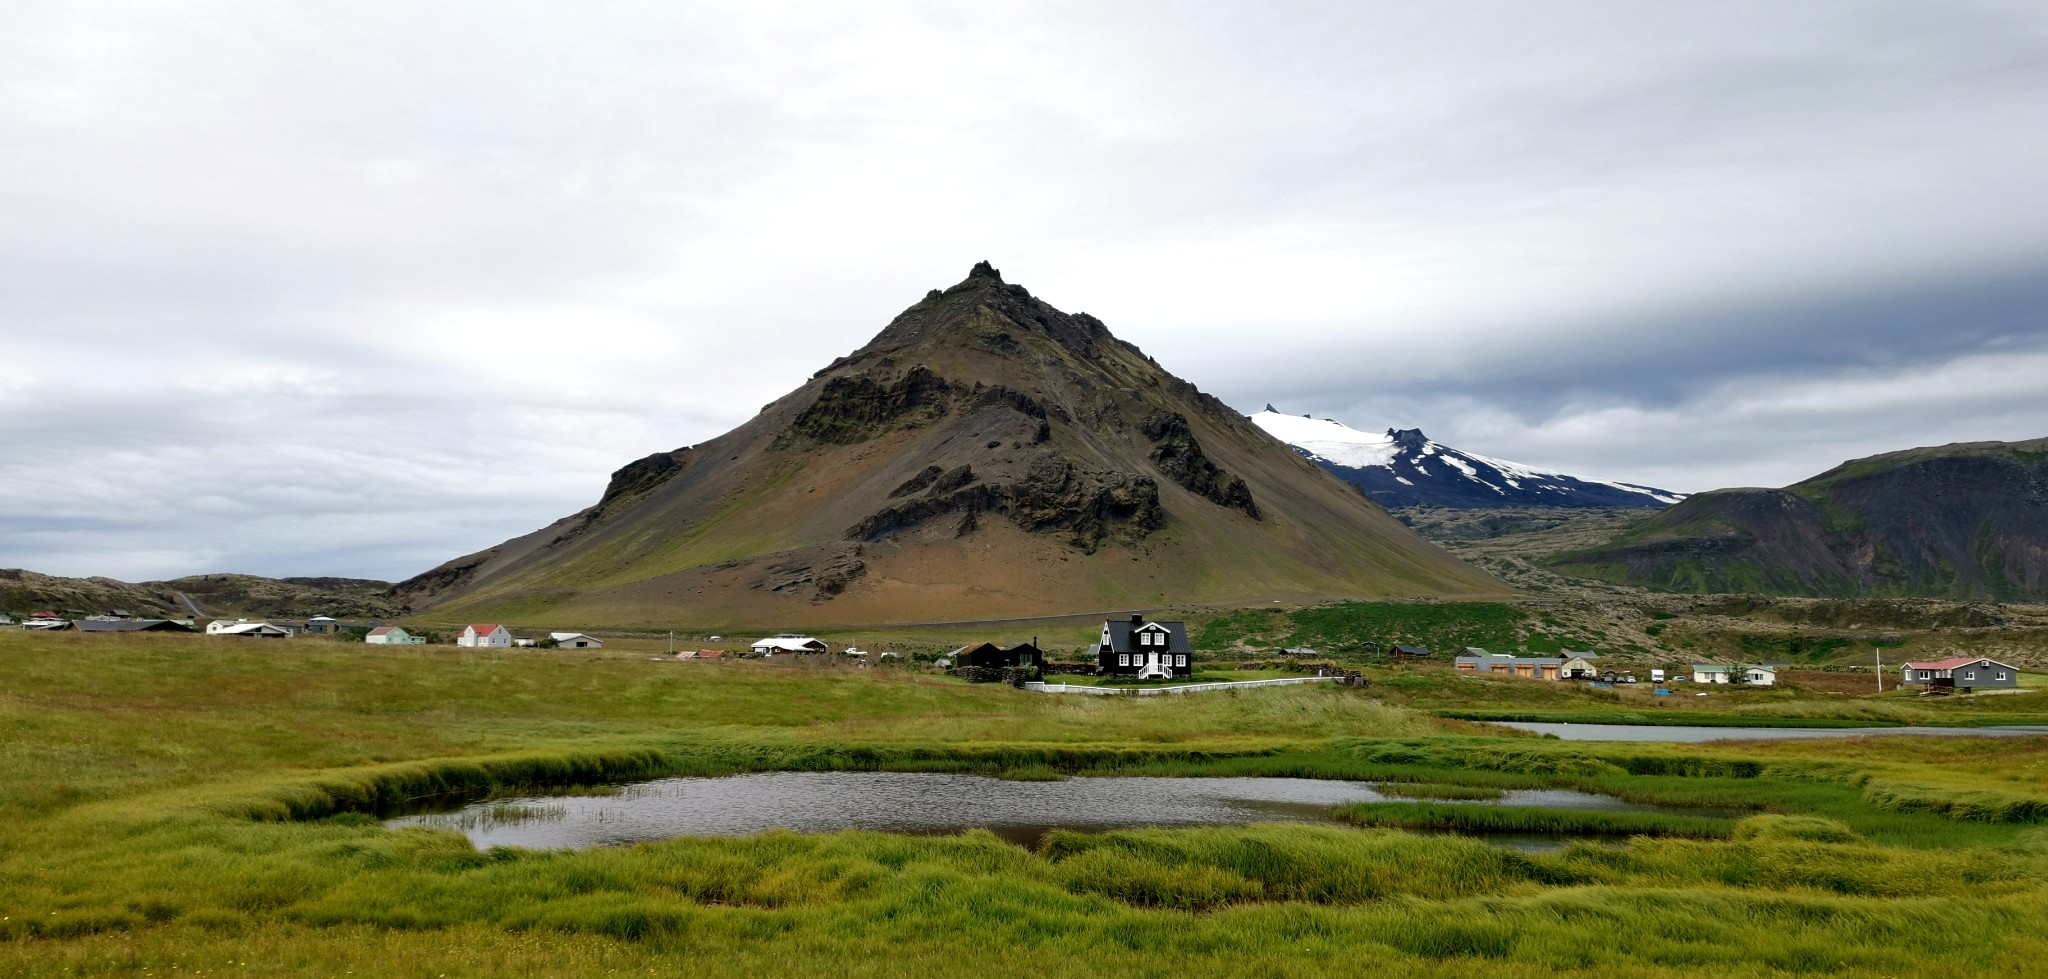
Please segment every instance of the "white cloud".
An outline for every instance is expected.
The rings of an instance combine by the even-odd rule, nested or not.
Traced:
[[[1469,395],[1451,394],[1411,408],[1441,421],[1430,434],[1462,449],[1512,460],[1534,459],[1565,470],[1691,492],[1731,486],[1782,486],[1819,473],[1845,460],[1906,448],[1952,442],[2035,439],[2048,434],[2048,399],[2041,398],[2041,378],[2048,375],[2048,349],[1967,357],[1900,368],[1761,373],[1730,378],[1681,401],[1658,408],[1637,404],[1573,404],[1540,419],[1526,419]],[[1350,412],[1369,414],[1376,408],[1356,405]]]
[[[2039,260],[2048,240],[2048,202],[2037,163],[2048,149],[2048,12],[2020,3],[1528,5],[610,4],[125,5],[83,2],[14,9],[0,47],[0,348],[0,564],[134,576],[220,570],[401,576],[587,505],[617,464],[723,432],[983,257],[1059,306],[1088,310],[1204,388],[1255,403],[1307,390],[1318,404],[1439,412],[1400,420],[1480,451],[1690,488],[1819,467],[1796,459],[1961,432],[2018,435],[2033,416],[1948,394],[1837,411],[1770,399],[1894,361],[1898,375],[1961,362],[1992,341],[2032,350],[2047,327],[2035,318],[1938,350],[1902,326],[1858,334],[1854,357],[1828,349],[1823,323],[1777,360],[1671,352],[1678,320],[1751,343],[1761,329],[1697,310],[1858,293],[1911,276],[1936,283]],[[1724,438],[1739,452],[1666,450]],[[1919,411],[1943,424],[1871,423]],[[1536,386],[1563,400],[1532,408]]]

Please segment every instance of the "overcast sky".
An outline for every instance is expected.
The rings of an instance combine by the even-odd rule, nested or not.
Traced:
[[[976,4],[97,3],[29,0],[0,9],[0,566],[135,579],[217,571],[400,578],[586,507],[623,462],[723,433],[983,258],[1060,308],[1093,313],[1177,373],[1246,412],[1268,403],[1369,429],[1412,426],[1465,451],[1680,490],[1788,483],[1855,456],[1919,444],[2048,436],[2048,4],[2028,2]]]

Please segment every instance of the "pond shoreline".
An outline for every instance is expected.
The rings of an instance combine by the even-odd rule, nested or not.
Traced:
[[[1692,743],[1725,740],[1765,740],[1839,738],[1884,736],[1963,737],[2013,737],[2048,736],[2048,727],[1964,727],[1896,726],[1848,727],[1830,726],[1796,727],[1783,726],[1751,727],[1711,725],[1546,722],[1516,721],[1487,721],[1498,726],[1575,741],[1628,741]]]

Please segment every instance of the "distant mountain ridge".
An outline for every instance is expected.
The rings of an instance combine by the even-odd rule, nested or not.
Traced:
[[[1543,507],[1608,508],[1664,508],[1685,499],[1685,494],[1640,485],[1590,478],[1467,453],[1429,440],[1419,429],[1389,430],[1382,436],[1358,430],[1335,421],[1280,413],[1270,405],[1250,417],[1254,423],[1336,476],[1359,487],[1371,498],[1389,508],[1424,506],[1464,509]]]
[[[43,610],[62,612],[72,610],[95,614],[121,609],[143,617],[240,616],[300,618],[323,614],[346,618],[375,618],[395,615],[400,607],[385,594],[390,583],[374,580],[325,577],[272,578],[240,574],[204,574],[163,581],[131,583],[105,577],[65,578],[19,569],[0,569],[0,612],[21,613]]]
[[[1698,494],[1626,530],[1605,545],[1552,558],[1549,563],[1563,572],[1677,592],[1744,592],[1831,597],[1914,597],[2032,601],[2048,600],[2048,438],[2027,441],[1963,443],[1893,452],[1851,461],[1789,487],[1727,489]]]

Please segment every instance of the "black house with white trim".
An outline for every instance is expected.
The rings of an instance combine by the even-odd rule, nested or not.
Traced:
[[[1145,621],[1142,615],[1133,614],[1128,620],[1108,620],[1104,624],[1097,650],[1099,674],[1151,679],[1167,679],[1192,675],[1191,648],[1183,621]]]

